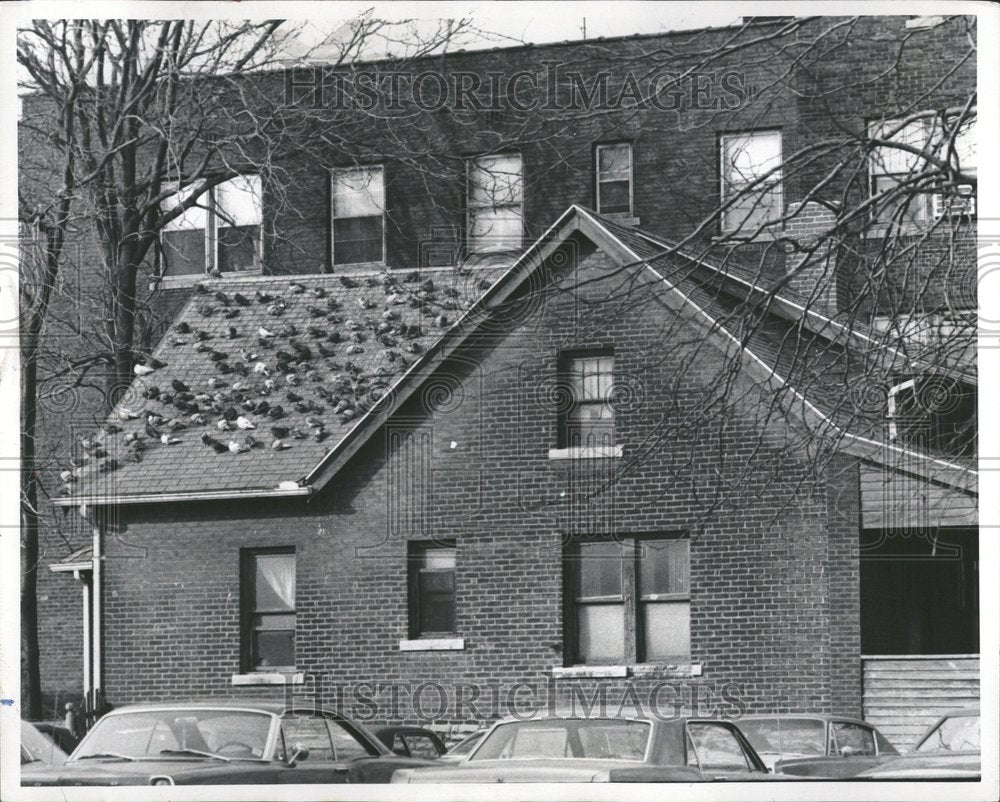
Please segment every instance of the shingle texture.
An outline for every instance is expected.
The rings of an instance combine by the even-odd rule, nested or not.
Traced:
[[[100,432],[75,447],[70,481],[63,488],[74,495],[122,496],[157,493],[268,489],[299,480],[331,451],[388,389],[495,280],[501,270],[478,268],[475,272],[448,270],[334,276],[229,278],[201,283],[146,363],[153,371],[135,379]]]

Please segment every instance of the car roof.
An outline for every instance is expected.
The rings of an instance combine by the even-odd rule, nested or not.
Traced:
[[[160,710],[223,709],[253,711],[279,715],[288,710],[309,710],[330,715],[341,715],[336,711],[307,704],[289,704],[272,700],[238,699],[207,699],[203,700],[189,700],[181,702],[171,701],[140,703],[125,705],[110,710],[108,715],[121,713]]]
[[[403,734],[423,734],[438,735],[430,729],[416,725],[385,725],[371,728],[374,733],[380,736],[384,735]]]
[[[760,713],[758,714],[749,714],[731,720],[738,725],[742,721],[750,721],[771,719],[794,720],[813,720],[827,722],[835,721],[856,724],[868,727],[875,726],[861,719],[846,716],[842,716],[830,714],[796,714],[774,713]]]

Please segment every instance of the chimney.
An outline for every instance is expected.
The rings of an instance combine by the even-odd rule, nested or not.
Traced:
[[[818,312],[833,313],[837,311],[837,251],[835,239],[827,233],[835,223],[835,214],[830,208],[815,201],[788,204],[784,236],[793,242],[786,244],[786,271],[792,275],[785,286],[809,299],[809,308]],[[803,249],[812,251],[802,254]]]

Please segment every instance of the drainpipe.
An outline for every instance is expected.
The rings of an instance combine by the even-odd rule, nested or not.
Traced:
[[[92,530],[93,540],[92,602],[92,680],[93,700],[96,705],[100,697],[102,686],[102,585],[103,562],[101,529],[99,525],[95,525]]]
[[[85,700],[90,698],[92,681],[91,676],[91,612],[90,597],[91,587],[86,576],[77,569],[74,573],[74,578],[81,582],[82,594],[83,626],[83,694]]]

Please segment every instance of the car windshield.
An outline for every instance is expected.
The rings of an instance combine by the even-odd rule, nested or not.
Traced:
[[[65,762],[68,756],[51,738],[37,730],[34,726],[27,722],[22,721],[21,728],[22,763],[40,762],[50,765],[59,765]]]
[[[464,739],[449,750],[447,754],[452,755],[466,755],[471,752],[474,747],[477,745],[485,732],[481,731],[472,734]]]
[[[607,719],[580,720],[544,719],[500,724],[486,736],[468,760],[562,758],[608,759],[641,761],[644,757],[651,733],[651,723],[643,721]]]
[[[273,717],[266,713],[225,709],[163,709],[109,714],[99,721],[73,754],[73,760],[104,755],[115,755],[127,757],[177,757],[179,752],[198,752],[234,759],[244,758],[259,759],[263,757]]]
[[[775,717],[773,718],[747,719],[738,721],[738,725],[756,751],[761,754],[817,756],[825,755],[826,747],[825,726],[823,721],[812,719],[792,719]]]
[[[916,752],[945,751],[980,751],[980,718],[978,714],[972,715],[950,716],[943,719],[916,748]]]

